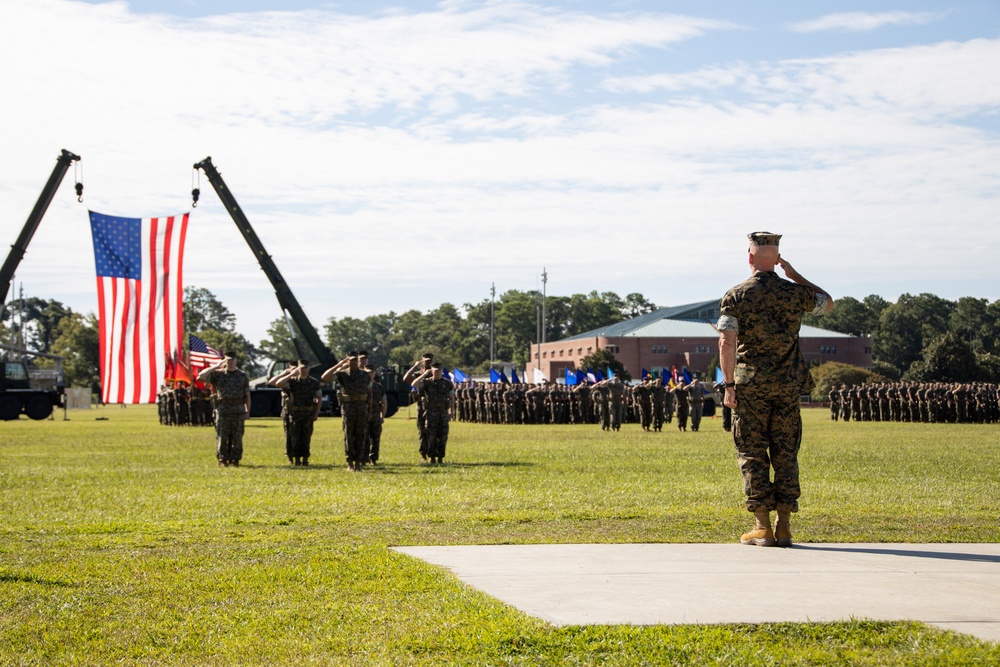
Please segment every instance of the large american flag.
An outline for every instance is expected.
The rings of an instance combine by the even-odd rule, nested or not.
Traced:
[[[102,397],[105,403],[155,403],[158,386],[164,376],[167,359],[182,358],[183,350],[183,254],[189,214],[157,218],[124,218],[90,212],[97,279]]]
[[[196,377],[199,372],[205,368],[216,364],[223,359],[222,354],[217,350],[207,345],[204,340],[194,334],[189,334],[190,365],[192,374]]]

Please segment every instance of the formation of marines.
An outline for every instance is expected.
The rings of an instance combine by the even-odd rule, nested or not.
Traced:
[[[867,384],[850,387],[844,385],[830,390],[829,397],[832,420],[915,422],[926,423],[1000,423],[1000,385],[989,383],[938,383],[896,382]]]
[[[569,386],[556,383],[492,383],[471,381],[459,384],[455,390],[457,405],[456,417],[458,421],[488,424],[600,424],[602,430],[619,431],[622,424],[640,424],[644,431],[660,432],[665,424],[672,424],[676,413],[678,430],[687,431],[689,415],[693,432],[698,430],[706,396],[700,381],[696,377],[689,383],[679,382],[667,387],[659,378],[649,377],[636,385],[628,385],[612,378],[590,384],[584,383]]]
[[[161,386],[157,394],[157,402],[160,425],[181,426],[210,426],[214,424],[213,417],[214,406],[212,402],[212,392],[206,388],[198,387],[190,388],[186,382],[177,382],[171,381]]]

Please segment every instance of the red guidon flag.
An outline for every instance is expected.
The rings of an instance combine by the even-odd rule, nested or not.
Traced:
[[[124,218],[90,212],[97,279],[102,398],[105,403],[155,403],[158,386],[166,371],[166,359],[183,358],[183,287],[182,276],[183,254],[189,214],[155,218]]]

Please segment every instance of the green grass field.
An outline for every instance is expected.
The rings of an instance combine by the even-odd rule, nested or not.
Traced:
[[[217,468],[211,429],[160,427],[150,406],[71,412],[69,421],[0,423],[0,665],[90,664],[193,665],[666,665],[1000,665],[1000,647],[914,623],[851,622],[826,624],[553,628],[471,589],[446,572],[388,550],[393,545],[614,542],[733,542],[749,525],[730,436],[709,419],[700,433],[643,433],[636,424],[605,434],[596,426],[490,426],[453,424],[446,465],[432,468],[419,463],[415,424],[402,413],[386,423],[381,466],[356,475],[344,469],[339,418],[318,421],[310,468],[290,468],[285,461],[279,420],[249,421],[242,468]],[[794,524],[796,541],[999,542],[1000,538],[1000,426],[830,423],[824,410],[807,410],[801,463],[803,496]]]

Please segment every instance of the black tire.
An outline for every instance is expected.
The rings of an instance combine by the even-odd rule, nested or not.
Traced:
[[[282,408],[282,396],[281,392],[273,392],[270,398],[270,411],[269,416],[274,417],[280,417]]]
[[[276,392],[262,391],[256,391],[251,393],[250,417],[257,418],[261,417],[272,416],[273,409],[272,402],[272,395]],[[279,401],[279,415],[280,413],[280,399]]]
[[[7,421],[18,419],[21,412],[22,406],[20,399],[16,396],[10,395],[5,396],[0,396],[0,420]]]
[[[385,417],[386,418],[392,417],[397,412],[399,407],[398,402],[397,396],[391,392],[386,394],[387,407]]]
[[[28,399],[25,408],[25,412],[30,419],[37,420],[43,420],[48,418],[53,412],[53,406],[49,397],[44,395],[35,395]]]

